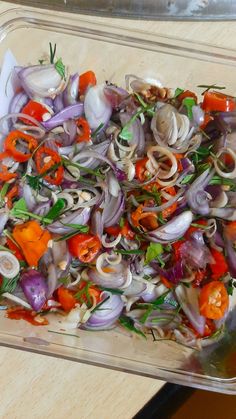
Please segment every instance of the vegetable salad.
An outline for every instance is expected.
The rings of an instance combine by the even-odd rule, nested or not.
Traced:
[[[235,254],[236,232],[236,151],[235,98],[224,92],[225,86],[196,86],[198,94],[182,86],[165,87],[155,80],[148,80],[132,75],[125,75],[126,89],[109,82],[98,82],[94,70],[72,74],[57,55],[56,46],[50,45],[50,53],[47,60],[25,67],[19,66],[10,52],[6,54],[3,67],[9,74],[7,84],[12,84],[12,95],[6,97],[6,87],[0,77],[0,90],[7,112],[2,112],[0,122],[0,290],[1,304],[8,318],[18,320],[22,319],[38,326],[48,324],[47,313],[57,313],[69,329],[108,330],[119,326],[144,337],[151,333],[158,339],[172,339],[190,346],[197,346],[209,343],[223,332],[236,282],[236,259]]]

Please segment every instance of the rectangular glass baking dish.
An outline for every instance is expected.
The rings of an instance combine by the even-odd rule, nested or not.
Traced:
[[[139,31],[132,31],[124,28],[95,23],[74,15],[56,14],[52,11],[45,12],[29,9],[11,9],[0,15],[0,59],[2,60],[5,51],[10,48],[20,64],[35,63],[48,51],[48,42],[57,43],[59,53],[70,66],[70,71],[82,72],[88,69],[95,69],[99,81],[109,80],[124,85],[124,76],[127,72],[142,77],[158,78],[166,86],[193,88],[200,84],[226,84],[229,92],[236,94],[235,74],[236,60],[236,51],[203,44],[165,37]],[[65,332],[61,328],[60,319],[51,315],[49,326],[34,327],[23,321],[13,321],[4,317],[4,312],[0,312],[0,344],[2,345],[101,366],[133,373],[200,388],[232,394],[236,394],[236,367],[228,361],[234,356],[236,349],[236,338],[234,333],[236,318],[233,312],[229,324],[229,331],[222,341],[201,351],[197,351],[169,341],[155,341],[151,334],[147,340],[117,328],[111,331],[96,332],[78,331]]]

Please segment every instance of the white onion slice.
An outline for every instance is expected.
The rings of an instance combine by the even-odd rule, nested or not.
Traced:
[[[7,278],[13,278],[19,273],[20,269],[20,267],[18,259],[11,253],[7,251],[0,251],[0,274]]]

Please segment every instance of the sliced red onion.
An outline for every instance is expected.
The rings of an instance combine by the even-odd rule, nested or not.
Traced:
[[[42,122],[43,127],[48,131],[52,130],[53,129],[58,126],[62,125],[64,122],[70,120],[68,119],[78,118],[83,114],[83,110],[84,106],[83,103],[78,103],[74,105],[71,105],[63,109],[48,120],[44,122]]]
[[[66,146],[70,146],[74,141],[76,137],[77,133],[77,126],[75,120],[71,119],[63,123],[65,133],[61,135],[61,137],[63,140],[63,145]]]
[[[118,108],[121,103],[129,96],[129,93],[125,90],[123,88],[110,84],[112,85],[106,85],[104,88],[104,94],[107,99],[113,108]]]
[[[66,271],[71,262],[72,258],[68,250],[67,243],[66,241],[53,241],[53,244],[51,250],[52,250],[53,262],[55,266],[56,269],[62,271]]]
[[[176,287],[175,292],[178,301],[182,309],[186,315],[191,324],[197,332],[203,335],[204,333],[206,320],[205,317],[201,316],[199,310],[199,305],[198,300],[199,290],[190,286],[189,288],[185,287],[185,286],[181,284]]]
[[[92,214],[91,219],[91,225],[90,227],[92,234],[97,235],[101,240],[101,238],[103,234],[103,228],[102,213],[98,210],[97,210]]]
[[[47,299],[48,287],[45,279],[41,273],[33,269],[31,269],[24,273],[23,273],[20,279],[20,285],[26,297],[32,308],[36,311],[40,311],[45,303]]]
[[[15,95],[14,96],[11,101],[9,107],[9,113],[20,113],[22,108],[26,105],[29,100],[29,98],[26,93],[22,92],[20,92]],[[11,120],[13,121],[12,122],[16,123],[16,118]]]
[[[204,123],[205,114],[202,108],[198,105],[194,106],[192,108],[193,119],[197,126],[199,126]]]
[[[105,291],[101,294],[103,303],[101,306],[101,309],[96,310],[90,317],[88,321],[84,324],[86,329],[95,330],[98,328],[102,328],[111,327],[116,321],[119,317],[123,309],[124,305],[123,301],[119,295],[115,295]]]
[[[204,190],[209,183],[214,174],[214,170],[210,171],[209,173],[209,169],[208,169],[202,173],[190,186],[188,190],[185,195],[185,196],[187,200],[188,204],[193,211],[194,212],[201,215],[208,215],[210,211],[209,206],[209,202],[208,196],[206,191]]]
[[[143,207],[143,211],[154,212],[160,212],[164,210],[165,209],[169,208],[173,203],[177,202],[179,198],[183,195],[184,191],[185,190],[179,190],[177,194],[173,197],[163,204],[159,206],[149,207]],[[138,205],[136,206],[139,206],[139,204],[137,203]]]
[[[47,281],[48,289],[47,294],[47,298],[49,298],[51,297],[53,293],[56,289],[58,285],[57,274],[57,270],[54,264],[52,263],[48,266],[47,273],[48,276]]]
[[[177,240],[183,236],[190,226],[193,220],[193,215],[191,211],[186,211],[172,219],[164,225],[157,229],[149,232],[146,235],[147,239],[155,243],[166,243]]]
[[[53,97],[65,89],[65,81],[61,76],[56,69],[54,65],[36,65],[34,66],[24,67],[17,73],[20,80],[23,88],[30,98],[35,98],[35,96],[42,97]]]
[[[211,208],[210,211],[210,216],[211,216],[224,219],[225,220],[232,221],[236,221],[236,210],[233,206],[232,208],[229,207],[225,207],[227,208]]]
[[[56,114],[63,110],[64,109],[63,94],[64,93],[61,93],[57,95],[54,100],[53,104],[54,110]]]
[[[62,224],[73,224],[86,225],[89,220],[90,216],[91,208],[86,208],[80,209],[77,211],[69,214],[62,218],[61,219],[61,223],[60,221],[56,221],[48,226],[47,227],[48,230],[53,233],[58,234],[66,234],[75,231],[75,229],[71,227],[65,226]]]
[[[130,276],[130,271],[128,265],[123,260],[123,262],[116,265],[112,265],[111,268],[114,271],[109,274],[102,275],[96,268],[92,268],[88,270],[88,277],[97,285],[109,288],[122,288],[127,282],[127,277]]]
[[[64,106],[68,106],[76,104],[78,100],[79,80],[79,75],[78,73],[74,73],[76,74],[70,76],[68,83],[65,90],[64,89],[63,96]]]
[[[21,186],[20,194],[25,200],[28,210],[31,211],[35,208],[37,202],[32,192],[32,190],[30,186],[28,184],[24,183],[22,187]]]
[[[85,97],[84,104],[84,108],[85,116],[88,122],[91,129],[94,130],[98,128],[102,123],[104,127],[109,122],[112,112],[112,108],[110,103],[107,99],[104,93],[104,84],[90,87],[87,91]]]
[[[81,165],[89,168],[94,169],[99,166],[101,161],[108,164],[115,172],[116,169],[113,163],[107,158],[105,156],[106,153],[109,145],[109,141],[107,141],[87,149],[83,150],[72,158],[72,162],[76,163],[76,162]],[[82,168],[81,171],[82,173]]]
[[[46,216],[46,215],[49,211],[51,207],[52,202],[53,201],[49,199],[48,201],[37,204],[37,205],[34,209],[34,214],[38,215],[42,217]]]
[[[208,263],[214,263],[214,260],[212,256],[210,251],[206,245],[203,238],[203,231],[196,231],[191,237],[188,241],[184,242],[180,248],[180,254],[184,262],[189,266],[196,269],[205,269]]]
[[[8,210],[7,212],[4,208],[2,209],[0,209],[0,234],[2,233],[8,220],[9,216]]]
[[[136,119],[130,126],[128,129],[132,136],[132,138],[129,142],[129,145],[136,145],[136,149],[135,150],[138,156],[142,156],[144,152],[145,146],[145,139],[144,130],[140,120]],[[123,127],[129,122],[132,117],[132,114],[125,112],[120,112],[120,119],[122,127]]]
[[[163,276],[167,279],[172,283],[176,285],[177,284],[178,284],[180,280],[184,278],[184,266],[182,261],[179,261],[175,263],[175,265],[170,268],[166,270],[162,269],[156,262],[151,262],[150,264],[159,274]]]
[[[120,219],[125,209],[125,199],[123,194],[120,190],[118,196],[119,197],[114,197],[108,193],[106,197],[105,195],[104,205],[104,209],[102,215],[102,220],[104,227],[108,227],[116,224]]]

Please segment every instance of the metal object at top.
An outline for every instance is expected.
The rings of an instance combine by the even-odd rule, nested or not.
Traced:
[[[13,1],[9,0],[10,3],[21,4],[43,8],[63,11],[68,12],[112,17],[159,20],[236,20],[236,0],[88,0],[52,0],[48,1],[40,0],[19,0]]]

